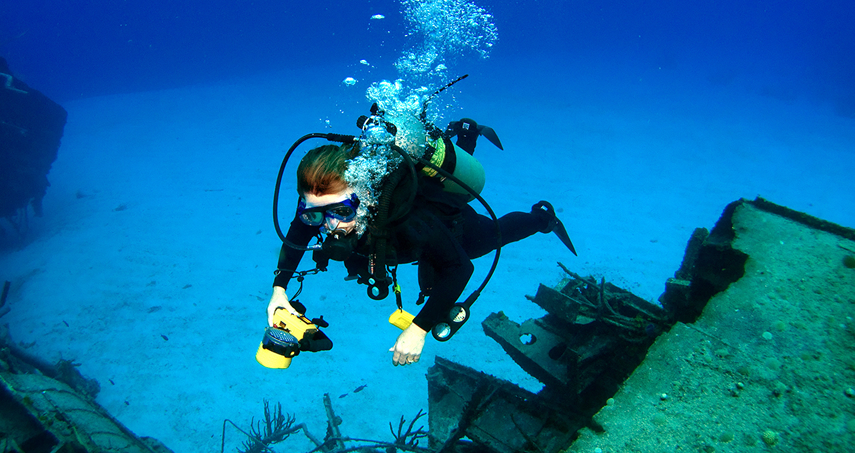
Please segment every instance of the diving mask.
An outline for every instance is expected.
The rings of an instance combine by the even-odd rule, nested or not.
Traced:
[[[357,209],[359,205],[359,200],[356,194],[351,194],[350,198],[346,199],[341,202],[309,208],[306,207],[305,199],[300,198],[297,209],[297,215],[304,224],[311,226],[321,226],[327,217],[344,223],[353,221],[357,215]]]

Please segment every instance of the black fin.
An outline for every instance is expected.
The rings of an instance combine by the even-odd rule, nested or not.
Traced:
[[[477,139],[479,135],[485,137],[494,145],[503,151],[503,147],[494,129],[488,126],[479,125],[473,120],[469,118],[462,118],[461,120],[450,122],[445,131],[445,136],[449,138],[458,137],[456,145],[470,154],[474,154]]]
[[[549,216],[547,226],[540,232],[548,233],[550,232],[555,233],[562,242],[574,255],[578,256],[578,255],[566,230],[563,224],[557,216],[553,207],[549,202],[543,200],[532,206],[532,213],[540,212],[544,215]]]
[[[569,250],[576,256],[578,256],[576,251],[568,234],[563,224],[560,220],[557,220],[557,223],[553,231]]]
[[[474,153],[478,136],[480,132],[480,128],[475,121],[467,118],[463,118],[455,124],[454,132],[457,136],[457,145],[471,155]]]
[[[485,137],[500,150],[504,150],[499,138],[494,130],[491,127],[482,125],[478,127],[480,135]]]

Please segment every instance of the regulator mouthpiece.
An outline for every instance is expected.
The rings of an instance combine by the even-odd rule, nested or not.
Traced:
[[[331,232],[323,242],[322,250],[327,253],[330,259],[337,261],[343,261],[350,257],[356,246],[358,239],[356,232],[348,233],[341,229],[336,229]]]

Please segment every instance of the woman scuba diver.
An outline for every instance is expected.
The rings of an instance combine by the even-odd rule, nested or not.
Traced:
[[[276,309],[284,309],[295,315],[302,315],[306,308],[290,301],[286,293],[287,285],[295,275],[301,283],[306,272],[296,271],[305,252],[311,250],[318,269],[324,270],[329,259],[343,261],[350,278],[369,285],[369,297],[379,300],[388,295],[390,283],[396,293],[400,310],[401,299],[396,280],[397,264],[417,263],[422,308],[418,314],[395,324],[403,330],[390,349],[394,366],[419,362],[427,333],[433,329],[436,339],[446,339],[451,335],[439,333],[453,321],[452,308],[461,305],[464,316],[468,317],[468,307],[476,296],[472,296],[463,304],[457,303],[475,269],[471,261],[507,244],[518,241],[538,232],[555,232],[575,255],[565,230],[549,203],[541,200],[528,212],[511,212],[497,219],[478,214],[468,203],[475,197],[483,201],[477,193],[483,186],[483,170],[471,154],[478,132],[500,147],[495,132],[468,120],[451,124],[445,134],[425,132],[423,123],[416,133],[421,151],[413,156],[415,165],[402,155],[407,162],[376,168],[365,163],[378,153],[372,147],[383,143],[385,130],[397,145],[406,139],[375,105],[370,118],[361,117],[362,136],[357,140],[317,147],[307,152],[297,168],[297,210],[283,241],[271,298],[267,307],[268,325],[273,327]],[[453,134],[468,145],[466,151],[450,142]],[[476,191],[461,190],[453,181],[478,187]],[[319,244],[308,246],[313,238],[318,238]]]

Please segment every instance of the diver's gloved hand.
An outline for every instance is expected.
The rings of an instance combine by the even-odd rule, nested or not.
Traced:
[[[395,366],[402,365],[406,365],[418,362],[425,343],[425,338],[428,333],[414,323],[412,323],[400,334],[396,342],[388,351],[393,352],[393,363]]]
[[[291,313],[297,315],[298,313],[296,309],[289,303],[289,300],[284,288],[278,286],[274,286],[272,295],[267,308],[267,321],[269,327],[273,327],[274,319],[274,312],[278,309],[282,308],[287,310]]]

